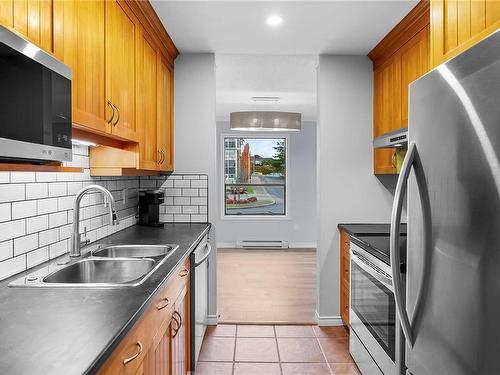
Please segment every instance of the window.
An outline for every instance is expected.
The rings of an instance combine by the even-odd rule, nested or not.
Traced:
[[[286,211],[287,138],[283,137],[272,138],[264,137],[224,137],[224,212],[226,216],[286,216]]]

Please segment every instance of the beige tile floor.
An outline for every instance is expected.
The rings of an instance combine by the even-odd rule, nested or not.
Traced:
[[[344,327],[322,327],[307,325],[220,325],[209,328],[205,337],[199,359],[196,375],[347,375],[360,374],[348,351],[348,333]]]
[[[218,307],[220,315],[219,321],[224,323],[269,324],[311,324],[315,323],[316,297],[316,253],[314,249],[261,250],[255,249],[250,250],[238,249],[218,249]]]

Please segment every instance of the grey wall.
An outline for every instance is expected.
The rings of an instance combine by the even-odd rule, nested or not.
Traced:
[[[215,206],[216,146],[216,119],[215,58],[213,54],[181,54],[175,61],[175,78],[174,82],[175,98],[174,104],[175,128],[174,134],[175,144],[174,164],[176,174],[203,174],[208,176],[208,221],[215,223]],[[213,324],[216,319],[216,251],[214,251],[209,266],[209,318]],[[210,239],[213,248],[215,249],[215,231],[211,230]]]
[[[340,223],[359,222],[389,223],[393,197],[392,190],[396,181],[393,176],[382,180],[373,175],[372,135],[373,103],[372,63],[366,56],[334,56],[322,55],[319,60],[318,83],[318,117],[317,148],[318,178],[317,182],[318,224],[317,266],[318,278],[318,309],[319,323],[326,325],[340,322],[339,291],[339,233],[336,226]]]
[[[222,134],[241,134],[241,132],[230,131],[228,122],[217,122],[217,138],[218,142],[217,163],[217,213],[216,224],[218,245],[226,247],[234,247],[237,240],[249,239],[270,240],[288,240],[293,247],[315,247],[317,231],[316,194],[316,124],[312,122],[304,122],[301,132],[289,132],[288,168],[289,176],[287,194],[289,194],[289,219],[260,220],[222,219],[223,188],[222,183],[222,158],[223,152],[221,138]],[[269,136],[269,132],[263,135]]]

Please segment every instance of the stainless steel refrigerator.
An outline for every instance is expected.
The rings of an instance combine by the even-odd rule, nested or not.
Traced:
[[[393,270],[394,286],[398,316],[406,338],[406,367],[412,375],[500,374],[500,33],[496,32],[467,51],[433,70],[412,84],[409,92],[410,108],[409,117],[408,150],[398,182],[393,209],[391,233],[391,264],[398,265],[398,225],[405,199],[407,203],[407,263],[406,288],[396,265]]]

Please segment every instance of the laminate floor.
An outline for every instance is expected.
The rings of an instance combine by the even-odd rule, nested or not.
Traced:
[[[315,323],[316,297],[316,254],[315,249],[260,250],[254,249],[249,250],[241,249],[218,249],[218,294],[219,322],[226,323],[271,324],[311,324]]]
[[[356,375],[360,374],[348,351],[348,331],[343,327],[322,327],[307,325],[220,325],[208,327],[201,351],[195,375]]]

